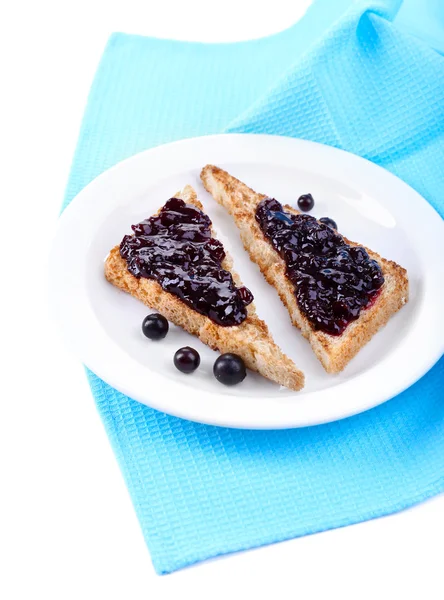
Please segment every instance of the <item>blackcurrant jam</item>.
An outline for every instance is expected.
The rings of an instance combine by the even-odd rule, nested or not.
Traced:
[[[251,292],[245,287],[237,288],[230,273],[222,268],[221,264],[225,257],[223,245],[216,239],[211,237],[211,220],[200,209],[185,203],[182,199],[170,198],[158,214],[132,227],[135,235],[125,235],[120,246],[120,254],[127,263],[128,270],[137,278],[144,277],[156,280],[164,290],[177,296],[187,305],[222,326],[232,326],[241,324],[247,317],[246,306],[254,300]]]
[[[305,214],[293,214],[285,211],[280,203],[274,199],[266,198],[257,206],[256,219],[263,233],[286,263],[286,274],[295,287],[295,294],[300,309],[316,330],[321,330],[332,335],[341,335],[349,324],[358,318],[362,310],[373,303],[384,282],[384,277],[378,262],[370,258],[364,248],[351,246],[332,228]]]

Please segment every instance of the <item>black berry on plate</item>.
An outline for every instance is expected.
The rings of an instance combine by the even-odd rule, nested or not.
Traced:
[[[184,373],[188,374],[193,372],[199,367],[200,363],[200,356],[198,352],[194,349],[190,347],[183,347],[176,351],[174,358],[174,364],[178,370]]]
[[[213,371],[214,375],[219,382],[225,385],[236,385],[245,379],[246,375],[246,368],[243,359],[237,355],[232,353],[226,353],[218,357],[214,364]]]
[[[319,219],[320,222],[336,230],[338,229],[337,226],[336,222],[332,219],[328,217],[323,217]]]
[[[314,205],[314,200],[311,194],[309,192],[308,194],[304,194],[300,196],[297,202],[299,209],[304,212],[307,212],[313,209]]]
[[[168,332],[169,328],[169,324],[166,318],[156,312],[147,316],[144,320],[142,324],[142,330],[144,335],[148,338],[152,340],[159,340],[165,338]]]

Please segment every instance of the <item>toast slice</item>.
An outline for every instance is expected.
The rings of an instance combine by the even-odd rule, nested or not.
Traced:
[[[348,363],[373,336],[408,300],[408,280],[406,270],[394,262],[384,259],[374,252],[366,248],[370,257],[378,262],[382,270],[385,281],[375,302],[368,308],[362,310],[358,319],[350,323],[342,334],[337,336],[315,329],[299,308],[295,294],[295,285],[287,278],[285,262],[264,235],[255,218],[257,205],[268,196],[255,192],[233,176],[213,165],[208,165],[201,171],[201,179],[206,189],[218,203],[224,206],[232,216],[240,232],[242,241],[252,260],[257,263],[266,280],[275,287],[288,311],[292,322],[310,342],[313,350],[327,372],[334,373],[342,371]],[[283,209],[294,214],[299,212],[286,204]],[[348,245],[353,246],[360,245],[343,238]]]
[[[304,384],[304,375],[274,342],[266,324],[256,314],[253,302],[247,308],[247,317],[240,325],[227,327],[219,325],[206,316],[189,307],[174,294],[164,291],[157,281],[143,277],[137,278],[128,271],[126,261],[121,257],[118,244],[110,252],[105,263],[105,276],[109,282],[140,300],[149,307],[156,310],[170,321],[196,336],[209,347],[222,353],[231,352],[241,356],[248,368],[281,385],[294,390],[300,390]],[[198,200],[194,188],[187,186],[175,196],[203,211],[203,207]],[[232,258],[227,254],[221,266],[231,273],[237,288],[242,286],[239,276],[232,270]],[[213,230],[213,237],[217,237]]]

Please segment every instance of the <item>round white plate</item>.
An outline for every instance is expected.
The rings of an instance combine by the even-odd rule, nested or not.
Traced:
[[[343,418],[366,410],[389,399],[415,382],[439,359],[444,349],[444,328],[442,305],[444,294],[444,221],[422,197],[393,175],[363,159],[331,147],[296,139],[259,135],[218,135],[180,141],[143,152],[106,171],[79,193],[60,218],[50,257],[50,309],[69,345],[92,371],[126,395],[166,413],[205,423],[244,428],[287,428],[317,424]],[[406,267],[410,281],[410,300],[339,375],[327,375],[299,331],[291,326],[289,317],[275,290],[267,284],[242,247],[236,227],[228,215],[202,187],[199,177],[200,169],[207,163],[217,164],[255,189],[294,206],[300,194],[311,192],[315,198],[314,217],[330,216],[337,222],[340,232]],[[150,216],[185,184],[194,186],[221,239],[234,258],[236,269],[254,295],[258,314],[267,322],[276,341],[306,374],[306,387],[300,393],[284,389],[251,372],[242,384],[231,388],[219,384],[212,376],[212,367],[217,354],[174,325],[163,342],[152,342],[143,336],[140,323],[149,311],[142,303],[113,287],[104,278],[103,267],[108,251],[130,231],[130,225]],[[195,347],[201,354],[201,367],[193,375],[183,375],[172,364],[174,351],[185,344]]]

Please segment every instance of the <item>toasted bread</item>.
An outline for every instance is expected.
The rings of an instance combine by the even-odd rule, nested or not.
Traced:
[[[189,307],[176,296],[163,290],[157,281],[142,277],[138,279],[128,271],[126,262],[120,255],[119,246],[114,246],[107,258],[105,264],[105,275],[108,281],[142,301],[146,305],[156,310],[169,320],[197,337],[210,347],[223,353],[232,352],[242,357],[247,367],[277,383],[293,390],[300,390],[304,384],[304,375],[274,342],[266,324],[256,315],[254,304],[250,304],[247,309],[247,317],[240,325],[227,327],[221,326]],[[175,196],[203,211],[203,208],[191,186],[187,186]],[[232,270],[232,258],[227,254],[222,264],[225,270],[230,271],[237,286],[242,286],[239,276]]]
[[[257,206],[267,196],[255,192],[240,181],[218,167],[208,165],[201,171],[201,179],[206,189],[216,201],[225,207],[233,217],[238,228],[245,248],[253,261],[257,263],[266,280],[275,287],[282,301],[289,312],[292,323],[301,330],[303,336],[309,340],[313,350],[327,372],[334,373],[342,371],[348,363],[373,336],[408,300],[408,280],[406,270],[394,262],[384,259],[374,252],[366,248],[370,257],[378,262],[382,269],[385,281],[377,299],[371,307],[362,311],[358,319],[350,323],[341,336],[335,336],[315,329],[300,310],[296,299],[294,284],[286,277],[286,266],[284,261],[264,236],[255,218]],[[284,209],[297,215],[299,213],[291,207],[286,205]],[[349,245],[355,246],[359,245],[344,238]]]

